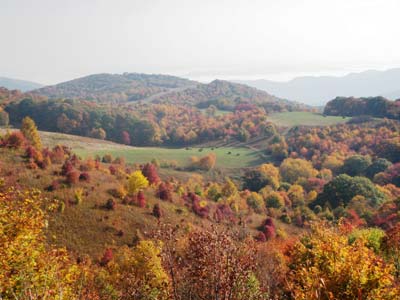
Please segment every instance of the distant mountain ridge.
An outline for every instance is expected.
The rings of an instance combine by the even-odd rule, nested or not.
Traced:
[[[208,84],[204,84],[186,79],[169,75],[142,74],[136,73],[110,74],[105,73],[101,74],[95,74],[35,90],[33,94],[47,97],[51,99],[57,98],[86,100],[104,103],[147,102],[162,103],[160,102],[184,105],[191,105],[199,107],[206,107],[212,104],[222,109],[232,110],[237,104],[245,102],[263,106],[269,111],[294,110],[304,109],[304,105],[276,97],[264,91],[242,84],[221,80],[215,80]]]
[[[23,92],[29,91],[43,87],[43,85],[38,83],[24,80],[10,78],[4,77],[0,77],[0,87],[6,88],[9,90],[20,90]]]
[[[141,100],[156,94],[165,92],[176,88],[180,88],[197,84],[196,82],[186,79],[168,75],[148,74],[133,73],[113,74],[103,73],[101,74],[95,74],[75,79],[54,85],[41,88],[34,91],[34,93],[53,98],[65,98],[90,100],[94,100],[100,102],[124,102]]]
[[[199,84],[193,87],[171,93],[168,93],[153,100],[155,102],[171,102],[181,104],[187,104],[194,105],[201,108],[205,108],[210,105],[214,105],[221,109],[232,110],[235,105],[242,103],[249,103],[263,106],[269,111],[293,110],[304,109],[307,107],[303,104],[279,98],[266,92],[247,85],[217,79],[208,84]]]
[[[299,77],[287,82],[277,82],[263,79],[257,80],[236,80],[235,82],[246,84],[268,92],[280,97],[312,105],[324,105],[330,100],[338,96],[349,97],[360,97],[383,96],[392,100],[400,99],[400,68],[397,68],[384,71],[371,70],[359,73],[352,73],[342,77],[327,76],[315,77],[311,76]]]

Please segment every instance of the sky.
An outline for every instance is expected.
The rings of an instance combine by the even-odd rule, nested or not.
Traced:
[[[44,84],[52,84],[95,73],[115,73],[132,72],[170,74],[205,81],[216,79],[249,79],[262,78],[276,80],[287,80],[300,75],[338,75],[370,69],[384,69],[400,67],[400,27],[398,19],[400,8],[400,0],[165,0],[0,0],[0,76],[4,76],[34,81]]]

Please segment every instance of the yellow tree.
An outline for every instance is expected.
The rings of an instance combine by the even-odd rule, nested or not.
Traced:
[[[122,297],[119,299],[131,299],[156,300],[168,299],[170,287],[170,283],[169,278],[162,265],[161,254],[162,244],[147,240],[143,240],[138,243],[133,250],[127,247],[122,247],[117,253],[113,261],[108,265],[111,280],[120,292]]]
[[[393,275],[395,270],[393,265],[386,262],[367,247],[366,242],[361,239],[349,244],[349,237],[333,229],[322,226],[317,226],[293,248],[290,266],[291,270],[288,282],[288,288],[294,299],[303,300],[321,300],[384,299],[400,299],[400,290]]]
[[[37,129],[35,122],[29,117],[25,117],[22,121],[21,131],[25,137],[30,143],[32,146],[39,150],[43,149],[42,148],[42,145],[40,136]]]
[[[280,179],[279,169],[277,168],[272,164],[268,163],[269,164],[262,164],[259,168],[260,172],[265,176],[268,181],[268,184],[272,186],[275,190],[276,189],[279,187],[279,183]]]
[[[282,178],[285,182],[294,183],[298,180],[302,178],[306,179],[311,177],[315,177],[317,175],[317,171],[313,168],[312,163],[306,160],[300,159],[287,158],[283,162],[280,167],[280,173]]]
[[[140,170],[139,170],[130,174],[128,178],[128,183],[127,185],[129,194],[133,195],[137,193],[141,190],[149,186],[149,183],[147,179],[142,173]]]
[[[26,192],[20,192],[14,189],[10,189],[4,193],[0,193],[0,299],[78,299],[77,291],[82,287],[77,286],[81,272],[78,266],[70,262],[68,255],[65,250],[60,249],[46,250],[45,237],[43,230],[46,224],[44,212],[40,208],[43,204],[38,191]]]

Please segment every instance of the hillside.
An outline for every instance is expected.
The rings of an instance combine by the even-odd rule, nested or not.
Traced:
[[[392,120],[354,124],[340,124],[324,127],[297,126],[269,138],[265,152],[274,162],[255,161],[252,168],[237,166],[233,174],[222,171],[230,164],[223,152],[228,150],[235,154],[235,161],[240,162],[247,153],[239,149],[186,148],[178,149],[143,148],[144,152],[135,152],[138,148],[119,145],[104,141],[51,133],[39,133],[31,119],[25,118],[20,131],[0,132],[0,225],[4,225],[0,245],[1,280],[7,284],[7,290],[0,291],[0,295],[7,295],[15,290],[21,295],[26,295],[13,283],[18,280],[49,289],[49,294],[55,289],[74,295],[65,299],[86,299],[125,300],[132,299],[131,295],[149,282],[144,274],[161,274],[164,283],[157,289],[168,295],[176,283],[176,299],[191,299],[193,282],[202,281],[208,288],[213,282],[210,276],[226,260],[234,266],[222,267],[226,278],[234,278],[226,290],[236,286],[237,278],[251,274],[251,286],[247,276],[242,280],[246,292],[255,290],[260,297],[247,297],[255,300],[282,299],[296,287],[315,279],[315,273],[329,283],[357,280],[362,272],[377,281],[389,278],[385,287],[373,286],[366,291],[400,294],[398,274],[398,251],[400,176],[399,122]],[[192,168],[162,162],[170,156],[183,157],[186,153],[202,155],[200,159],[191,159]],[[321,265],[336,271],[338,262],[345,268],[333,278]],[[395,251],[393,257],[387,255],[387,244]],[[83,160],[73,153],[78,148],[82,152]],[[255,121],[253,116],[244,114],[243,119]],[[356,299],[358,289],[354,292],[349,299]],[[196,294],[202,294],[203,289],[197,289]],[[72,150],[59,143],[73,146]],[[161,300],[175,299],[168,296]],[[206,295],[195,299],[207,299]],[[307,296],[300,299],[313,299]]]
[[[92,100],[100,102],[123,102],[140,100],[156,94],[165,92],[174,89],[194,85],[196,82],[174,76],[151,74],[128,73],[118,74],[95,74],[65,82],[50,86],[44,87],[35,91],[35,93],[52,98],[64,98],[77,99]]]
[[[297,110],[306,109],[307,107],[299,103],[289,101],[279,98],[268,93],[246,85],[222,80],[215,80],[208,84],[199,84],[195,87],[190,88],[157,97],[152,101],[157,102],[165,102],[194,105],[200,108],[205,108],[211,105],[213,105],[222,110],[233,110],[236,105],[242,103],[249,103],[262,106],[268,111]]]
[[[372,70],[359,73],[352,73],[342,77],[326,76],[315,77],[315,76],[299,77],[286,82],[277,82],[263,79],[257,80],[243,80],[237,81],[269,92],[277,96],[313,105],[323,105],[337,96],[343,96],[348,97],[352,96],[357,97],[383,96],[394,100],[400,97],[399,89],[400,81],[400,68],[383,71],[378,71]]]
[[[0,87],[6,88],[10,90],[20,90],[23,92],[29,91],[43,87],[43,85],[38,83],[24,80],[10,78],[4,77],[0,77]]]

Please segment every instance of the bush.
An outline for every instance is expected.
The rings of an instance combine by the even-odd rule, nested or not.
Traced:
[[[100,261],[100,265],[104,267],[105,266],[113,259],[113,253],[112,249],[108,248],[109,249],[106,249]]]
[[[76,184],[79,182],[79,177],[80,175],[78,171],[70,171],[66,176],[66,180],[67,184],[71,185]]]
[[[153,212],[152,210],[153,216],[154,216],[158,219],[160,219],[163,215],[163,213],[160,206],[158,205],[160,204],[155,204],[153,207]]]
[[[12,132],[8,137],[5,142],[5,145],[10,148],[19,149],[23,147],[25,145],[26,141],[26,140],[23,134],[19,131],[14,131],[16,132]]]
[[[172,192],[170,187],[165,183],[161,183],[159,186],[157,191],[156,196],[162,200],[167,201],[172,201]]]
[[[283,197],[277,192],[272,192],[270,193],[269,193],[265,200],[266,206],[268,208],[275,208],[279,209],[283,207],[285,204]]]
[[[366,246],[374,250],[375,253],[379,253],[381,246],[383,240],[385,236],[385,232],[382,230],[378,228],[368,228],[366,229],[359,229],[352,232],[349,236],[349,243],[352,244],[357,240],[360,240],[364,242]]]
[[[113,159],[111,154],[105,154],[102,159],[102,162],[105,163],[112,163]]]
[[[89,173],[85,172],[81,173],[79,176],[79,180],[82,181],[88,182],[90,181],[90,177]]]
[[[104,209],[110,210],[114,210],[116,206],[116,201],[114,199],[110,198],[106,201],[106,202],[104,206],[106,208]]]
[[[139,192],[137,196],[137,203],[139,207],[144,208],[146,205],[146,201],[143,191],[139,191]]]

